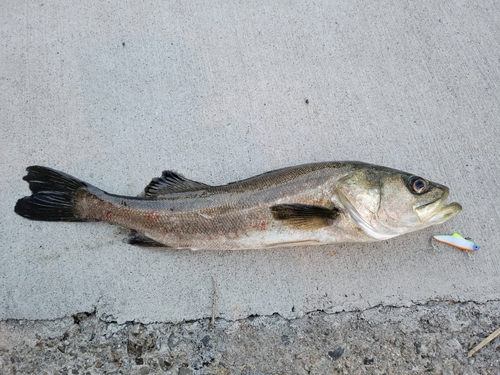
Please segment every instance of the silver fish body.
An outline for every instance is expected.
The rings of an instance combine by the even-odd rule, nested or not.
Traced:
[[[457,203],[445,204],[450,189],[406,172],[359,162],[323,162],[285,168],[265,173],[251,178],[221,186],[211,186],[187,179],[172,171],[164,171],[161,177],[153,179],[140,197],[133,197],[110,194],[64,173],[40,166],[27,167],[28,175],[23,178],[29,183],[33,194],[18,201],[14,210],[22,216],[34,220],[61,221],[106,221],[124,226],[135,231],[128,241],[133,244],[161,245],[173,248],[208,249],[250,249],[345,242],[367,242],[387,239],[443,222],[459,212],[462,207]]]

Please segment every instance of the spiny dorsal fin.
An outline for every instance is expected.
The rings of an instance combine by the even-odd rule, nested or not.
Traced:
[[[334,220],[338,217],[340,211],[336,208],[328,208],[317,206],[302,204],[282,204],[273,206],[270,208],[273,215],[274,219],[282,221],[286,224],[296,228],[297,229],[315,229],[326,226],[331,225]]]
[[[151,182],[146,187],[144,191],[144,197],[157,197],[168,194],[203,190],[210,186],[196,181],[190,180],[175,172],[166,170],[162,172],[162,176],[157,178],[153,178]]]

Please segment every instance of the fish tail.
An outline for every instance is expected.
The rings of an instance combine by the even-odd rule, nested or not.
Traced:
[[[51,221],[85,221],[90,220],[77,214],[74,208],[78,192],[82,190],[88,190],[90,187],[96,189],[91,185],[69,175],[43,166],[31,166],[26,169],[28,173],[23,179],[28,182],[33,195],[19,199],[15,206],[14,211],[21,216],[30,220]]]

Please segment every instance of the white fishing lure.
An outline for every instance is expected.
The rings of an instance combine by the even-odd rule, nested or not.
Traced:
[[[432,237],[437,241],[448,244],[455,247],[465,251],[473,252],[477,251],[481,248],[473,242],[468,240],[464,238],[458,233],[454,233],[453,235],[437,235]]]

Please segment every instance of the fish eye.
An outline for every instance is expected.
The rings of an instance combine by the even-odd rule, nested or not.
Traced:
[[[424,179],[420,177],[416,176],[412,176],[409,180],[409,186],[413,192],[417,194],[421,194],[425,192],[426,191],[428,186],[428,182]]]

